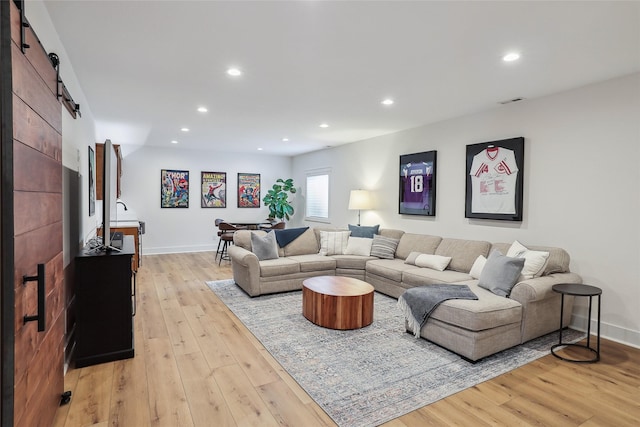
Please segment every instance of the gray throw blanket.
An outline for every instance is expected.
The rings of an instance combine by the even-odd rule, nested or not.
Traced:
[[[411,288],[405,291],[398,300],[397,306],[402,310],[408,323],[416,338],[419,338],[421,329],[431,314],[437,307],[441,303],[450,299],[467,299],[476,300],[479,298],[465,285],[435,284]]]

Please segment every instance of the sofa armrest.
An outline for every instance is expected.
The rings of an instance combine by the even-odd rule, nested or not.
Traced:
[[[255,296],[260,295],[260,267],[258,258],[255,254],[239,246],[232,245],[228,249],[228,253],[231,260],[233,275],[236,284],[251,296]]]
[[[556,284],[567,283],[582,283],[582,279],[577,273],[555,273],[548,275],[524,280],[516,284],[512,289],[510,297],[524,305],[529,302],[538,301],[543,300],[558,294],[552,290],[552,286]]]

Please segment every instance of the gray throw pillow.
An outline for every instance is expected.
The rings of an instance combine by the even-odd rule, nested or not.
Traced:
[[[525,258],[514,258],[505,256],[501,252],[494,250],[489,256],[484,267],[481,272],[478,284],[481,287],[486,289],[499,296],[508,297],[513,287],[517,282],[524,265]]]
[[[348,224],[348,228],[351,233],[351,237],[373,238],[374,236],[378,234],[379,230],[379,225],[371,226],[360,226]]]
[[[378,235],[374,235],[373,238],[371,250],[370,255],[373,256],[384,259],[395,259],[395,252],[399,242],[399,239],[390,238]]]
[[[267,233],[263,236],[260,236],[256,233],[251,232],[251,236],[252,252],[257,256],[260,261],[265,260],[274,259],[278,259],[278,248],[275,233]]]

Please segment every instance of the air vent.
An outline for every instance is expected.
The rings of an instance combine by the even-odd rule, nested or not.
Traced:
[[[506,104],[517,102],[526,99],[522,97],[518,97],[516,98],[515,98],[499,102],[499,104],[505,105]]]

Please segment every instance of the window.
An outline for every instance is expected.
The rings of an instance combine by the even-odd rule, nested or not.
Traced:
[[[306,220],[325,222],[329,222],[329,193],[330,169],[323,169],[307,172],[306,183]]]

